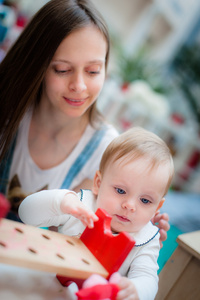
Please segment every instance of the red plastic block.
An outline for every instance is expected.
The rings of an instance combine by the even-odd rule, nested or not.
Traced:
[[[118,285],[109,283],[104,285],[101,284],[93,286],[89,288],[79,290],[76,294],[77,295],[79,300],[82,299],[89,300],[87,299],[94,300],[103,300],[107,299],[111,300],[115,300],[118,292],[119,290]]]
[[[8,201],[3,194],[0,194],[0,219],[5,217],[7,214],[10,208],[10,205]]]
[[[110,275],[118,270],[129,253],[134,246],[135,242],[128,233],[122,232],[116,236],[112,234],[110,225],[112,217],[104,210],[98,208],[96,214],[99,218],[99,221],[94,223],[94,228],[90,229],[87,227],[80,237],[82,241],[86,246],[110,274]]]
[[[80,238],[81,240],[91,252],[98,260],[109,273],[109,278],[110,275],[118,270],[129,253],[134,246],[135,242],[129,234],[125,232],[121,232],[121,233],[117,235],[113,235],[110,226],[112,217],[103,209],[98,209],[96,214],[99,218],[98,222],[94,222],[94,226],[92,229],[87,227],[82,234]],[[78,282],[75,278],[70,278],[62,276],[57,275],[58,280],[60,281],[62,285],[67,286],[69,285],[69,281],[73,281],[77,283],[80,288],[83,281],[79,280]]]

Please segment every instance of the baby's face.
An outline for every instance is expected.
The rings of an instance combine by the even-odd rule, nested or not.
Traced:
[[[164,201],[163,197],[169,176],[169,168],[165,165],[161,165],[152,169],[148,168],[149,164],[148,160],[140,159],[124,164],[119,158],[119,160],[109,165],[104,172],[103,176],[97,171],[94,181],[95,190],[97,195],[97,208],[103,208],[112,216],[111,227],[114,232],[119,232],[123,231],[130,232],[136,232],[138,231],[151,220],[155,213],[162,205]]]

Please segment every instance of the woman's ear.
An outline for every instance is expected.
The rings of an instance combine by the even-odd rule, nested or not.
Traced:
[[[165,201],[165,198],[162,198],[158,205],[157,210],[156,208],[156,212],[162,207]]]
[[[95,176],[94,174],[93,184],[92,191],[97,197],[99,190],[99,188],[101,184],[101,175],[100,171],[96,171]]]

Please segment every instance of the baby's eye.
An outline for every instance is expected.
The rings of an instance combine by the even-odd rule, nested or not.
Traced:
[[[146,204],[149,203],[151,202],[147,199],[143,198],[141,198],[142,203]]]
[[[117,192],[117,193],[121,194],[125,194],[125,191],[123,189],[119,188],[115,188]]]

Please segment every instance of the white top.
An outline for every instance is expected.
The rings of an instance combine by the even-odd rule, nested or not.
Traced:
[[[28,136],[31,117],[31,112],[28,112],[23,119],[19,128],[16,145],[10,170],[9,181],[10,182],[14,175],[17,174],[23,191],[27,194],[34,193],[40,190],[45,186],[49,189],[60,188],[69,170],[77,158],[82,152],[84,148],[95,132],[98,132],[90,125],[88,125],[83,135],[78,143],[69,156],[61,163],[58,166],[45,170],[40,169],[35,163],[30,155],[28,145]],[[75,177],[69,186],[64,188],[68,188],[72,189],[81,183],[85,178],[93,179],[96,170],[98,170],[101,157],[106,147],[118,134],[116,130],[110,125],[106,124],[106,132],[97,148],[85,164],[80,172]]]
[[[136,245],[126,258],[119,271],[122,276],[126,276],[131,279],[134,283],[138,292],[139,298],[141,300],[150,300],[154,299],[158,288],[158,278],[157,273],[158,267],[157,260],[159,253],[160,246],[159,245],[159,235],[158,228],[149,222],[139,232],[129,234],[136,240]],[[85,228],[81,221],[68,214],[63,214],[60,209],[60,203],[64,196],[69,190],[63,189],[56,189],[52,190],[44,191],[28,196],[22,203],[19,209],[19,216],[23,222],[31,225],[41,227],[54,226],[58,226],[58,232],[71,236],[81,234]],[[81,201],[88,207],[94,211],[96,211],[96,204],[94,196],[90,190],[81,190],[81,193],[78,193]]]

